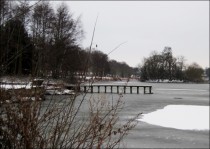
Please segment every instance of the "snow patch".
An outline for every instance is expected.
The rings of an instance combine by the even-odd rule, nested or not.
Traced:
[[[46,93],[44,94],[51,95],[74,95],[75,94],[73,90],[63,89],[55,90],[57,89],[50,89],[46,90]]]
[[[8,90],[6,89],[19,89],[23,88],[27,89],[31,89],[32,85],[32,84],[30,81],[29,83],[25,85],[26,84],[0,84],[0,88]]]
[[[147,114],[143,114],[143,117],[140,119],[136,119],[150,124],[157,125],[165,127],[173,128],[177,129],[188,130],[209,130],[209,106],[203,106],[185,105],[169,105],[161,109]]]

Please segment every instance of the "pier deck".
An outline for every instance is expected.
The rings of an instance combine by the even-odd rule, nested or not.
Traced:
[[[152,91],[152,86],[146,86],[130,85],[105,85],[94,84],[90,85],[82,85],[78,86],[74,85],[69,85],[65,87],[69,89],[74,89],[74,90],[76,89],[78,91],[82,91],[86,93],[125,93],[123,94],[129,93],[131,94],[135,93],[139,94],[140,92],[139,93],[139,88],[143,88],[143,93],[146,94],[153,94]],[[128,88],[130,88],[130,90],[128,93],[127,89]],[[134,92],[135,91],[137,92]]]

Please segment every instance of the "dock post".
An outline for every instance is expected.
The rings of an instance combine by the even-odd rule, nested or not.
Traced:
[[[144,94],[146,94],[146,87],[144,85]]]
[[[152,86],[150,86],[149,89],[149,93],[152,94],[151,89],[152,91]]]
[[[86,86],[84,86],[84,91],[86,94]]]
[[[124,95],[126,92],[126,86],[124,86]]]
[[[93,93],[93,86],[89,86],[91,87],[91,93]]]
[[[117,93],[119,93],[119,86],[117,86]]]
[[[105,88],[105,94],[106,92],[106,86],[104,86]]]
[[[139,94],[139,87],[137,85],[137,94]]]
[[[132,86],[130,86],[130,92],[132,95]]]
[[[98,86],[98,93],[100,93],[100,86]]]
[[[112,92],[112,86],[110,86],[111,88],[111,94]]]

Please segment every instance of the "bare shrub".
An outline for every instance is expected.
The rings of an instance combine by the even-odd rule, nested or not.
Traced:
[[[111,148],[118,147],[124,136],[136,125],[137,121],[135,121],[137,115],[123,124],[120,124],[118,113],[122,110],[124,104],[121,96],[113,102],[110,102],[108,98],[102,95],[95,97],[91,94],[91,95],[82,94],[78,96],[78,94],[72,95],[67,97],[59,98],[55,96],[50,96],[44,101],[22,101],[24,94],[28,96],[28,93],[23,91],[15,96],[19,102],[13,103],[9,103],[5,101],[12,99],[4,90],[0,90],[0,97],[1,101],[0,112],[0,145],[4,148],[94,148]],[[34,93],[33,91],[33,96],[39,96],[40,92]]]

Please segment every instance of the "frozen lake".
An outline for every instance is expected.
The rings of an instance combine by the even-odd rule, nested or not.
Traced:
[[[125,102],[125,107],[121,115],[121,120],[123,121],[139,112],[143,112],[145,118],[143,118],[124,140],[121,147],[132,148],[199,148],[209,148],[209,84],[194,84],[172,83],[151,83],[133,82],[129,82],[128,85],[152,85],[154,94],[143,94],[143,90],[140,94],[127,94],[123,95],[123,99]],[[106,94],[107,98],[117,97],[117,95]],[[114,84],[124,84],[127,82],[123,82],[111,82]],[[103,84],[110,84],[110,82],[103,82]],[[170,117],[168,121],[165,120]],[[172,122],[170,123],[170,119]]]
[[[140,89],[140,94],[127,94],[123,95],[123,101],[125,102],[125,106],[123,110],[120,115],[120,121],[123,122],[132,117],[138,113],[143,112],[143,116],[139,117],[137,126],[128,134],[122,143],[120,147],[133,148],[209,148],[209,84],[194,84],[172,83],[151,83],[133,82],[129,82],[128,85],[152,85],[153,87],[152,92],[155,94],[143,94],[143,89]],[[96,93],[92,95],[96,97],[101,96],[105,96],[108,100],[116,99],[120,96],[116,94],[104,94],[102,93],[98,94]],[[126,82],[118,81],[120,82],[102,82],[98,84],[126,84]],[[87,94],[88,99],[92,94]],[[82,98],[79,95],[78,99]]]

